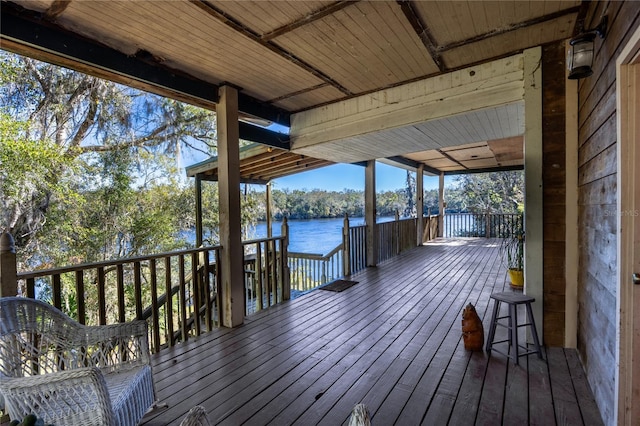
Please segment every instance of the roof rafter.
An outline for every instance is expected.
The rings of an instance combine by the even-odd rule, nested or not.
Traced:
[[[59,65],[75,68],[87,73],[133,87],[194,104],[201,107],[214,110],[218,100],[218,86],[195,78],[157,63],[148,52],[140,52],[135,56],[129,56],[108,47],[70,33],[48,20],[47,15],[26,10],[20,6],[12,3],[2,2],[2,11],[0,25],[3,49],[9,50]],[[272,106],[240,92],[238,102],[240,112],[286,126],[290,126],[290,114],[285,110]]]
[[[437,45],[432,36],[428,28],[420,18],[413,7],[410,0],[397,0],[397,2],[401,7],[402,11],[414,30],[417,34],[429,53],[431,57],[441,72],[446,72],[447,68],[444,64],[437,48]]]
[[[283,58],[307,71],[316,77],[329,84],[347,95],[352,95],[351,91],[321,71],[273,43],[267,40],[263,40],[261,36],[243,25],[239,22],[231,17],[207,0],[188,0],[210,16],[215,18],[226,25],[264,47],[279,55]]]

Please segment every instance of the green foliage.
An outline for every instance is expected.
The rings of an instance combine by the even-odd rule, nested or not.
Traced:
[[[515,213],[523,211],[524,201],[524,173],[520,171],[499,172],[476,174],[467,174],[456,177],[456,190],[447,192],[447,208],[459,211],[466,211],[474,213],[489,213],[493,212],[506,213]]]
[[[500,253],[507,266],[507,268],[522,271],[524,267],[524,244],[525,236],[522,230],[518,229],[503,237],[501,241]]]

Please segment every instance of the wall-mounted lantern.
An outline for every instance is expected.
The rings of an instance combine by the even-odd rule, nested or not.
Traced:
[[[594,42],[596,35],[603,39],[605,38],[607,27],[607,16],[604,16],[597,27],[570,40],[570,48],[568,60],[569,79],[579,79],[587,77],[593,74],[592,68],[594,53]]]

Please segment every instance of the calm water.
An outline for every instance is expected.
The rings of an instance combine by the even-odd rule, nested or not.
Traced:
[[[323,255],[328,253],[342,242],[342,236],[343,218],[327,219],[289,220],[289,251],[319,254]],[[267,229],[266,222],[259,222],[253,231],[250,235],[250,239],[266,238],[267,234]],[[275,220],[272,224],[273,236],[277,236],[281,235],[281,230],[282,222]],[[350,226],[358,226],[364,224],[364,218],[350,218]],[[382,223],[393,219],[393,217],[380,217],[377,221]]]
[[[289,228],[289,251],[319,254],[326,254],[342,242],[342,230],[344,219],[342,218],[326,219],[288,220]],[[267,234],[267,226],[266,222],[259,222],[254,229],[252,238],[266,238]],[[278,221],[272,221],[272,228],[273,236],[281,236],[281,230],[282,222]],[[350,226],[356,226],[364,224],[364,218],[354,218],[350,220]]]

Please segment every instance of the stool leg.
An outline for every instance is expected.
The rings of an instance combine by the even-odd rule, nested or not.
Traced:
[[[537,353],[539,359],[542,359],[542,354],[540,345],[534,320],[530,303],[526,303],[526,308],[528,320],[531,329],[532,335]]]
[[[498,300],[494,300],[494,306],[487,340],[485,350],[490,353],[492,347],[492,343],[494,338],[495,333],[499,307],[500,302]]]
[[[509,304],[509,316],[511,339],[510,345],[511,343],[512,358],[515,364],[519,366],[519,359],[518,352],[519,352],[518,337],[517,309],[517,304]]]

